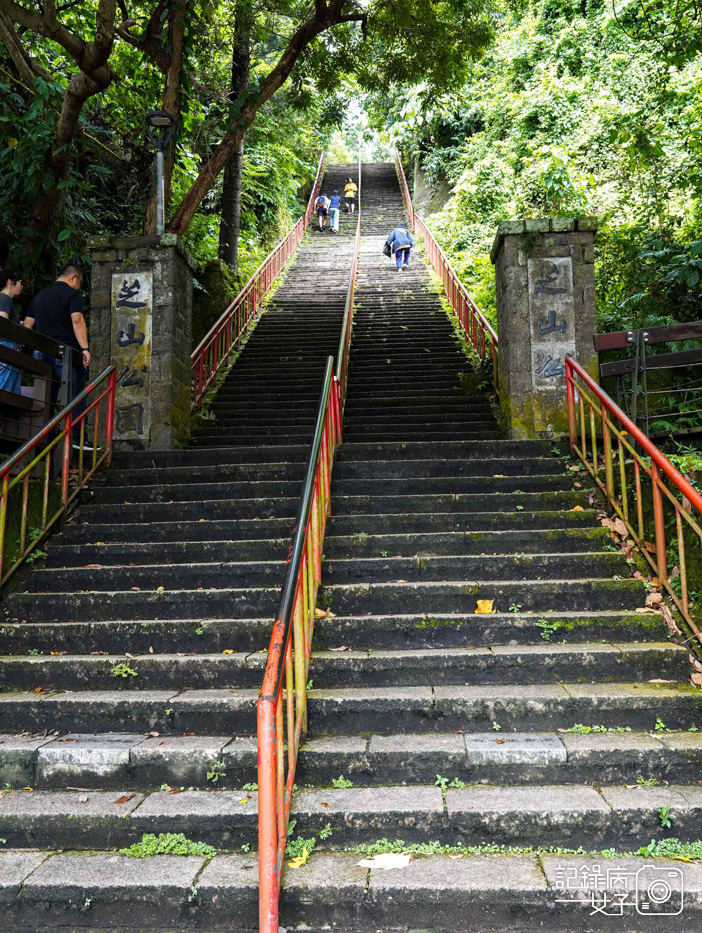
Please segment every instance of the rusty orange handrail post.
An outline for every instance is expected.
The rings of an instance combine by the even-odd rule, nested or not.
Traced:
[[[322,550],[326,521],[330,511],[331,474],[334,455],[340,439],[338,428],[339,383],[334,377],[334,361],[330,355],[327,362],[313,438],[277,616],[273,628],[265,671],[257,705],[258,763],[259,879],[259,928],[266,933],[278,933],[278,902],[298,750],[307,728],[307,684],[318,587],[321,580]]]
[[[702,635],[690,612],[686,559],[685,528],[702,543],[702,496],[646,435],[574,359],[568,355],[565,361],[570,450],[573,455],[581,460],[614,511],[624,522],[632,539],[698,640],[702,643]],[[646,537],[642,477],[649,477],[651,484],[654,545],[651,554]],[[679,593],[668,571],[668,551],[677,546],[674,564],[678,567]],[[675,518],[676,533],[667,540],[666,526],[666,511]],[[634,465],[634,506],[630,507],[631,485],[627,476],[627,463]],[[599,454],[597,446],[598,433],[603,439],[603,453]],[[605,480],[601,478],[600,460],[604,460]],[[586,431],[586,408],[591,431]],[[613,469],[616,460],[620,469]]]
[[[112,458],[116,378],[115,367],[111,366],[105,370],[17,451],[0,464],[0,588],[46,534],[68,511],[71,505],[93,474],[103,465],[109,465]],[[17,552],[14,560],[6,567],[8,513],[12,491],[20,486],[20,514]],[[34,535],[27,542],[27,531],[30,484],[34,478],[40,484],[42,496],[40,520]],[[86,465],[84,451],[87,424],[89,417],[93,417],[92,442],[93,449]],[[61,469],[57,483],[51,483],[52,463],[55,451],[60,453]],[[73,455],[73,430],[80,432],[77,457]],[[58,504],[54,509],[50,505],[52,487],[56,492]],[[78,406],[85,406],[83,410],[76,414]]]
[[[465,339],[469,342],[481,361],[488,359],[492,362],[492,375],[495,392],[499,391],[498,374],[498,355],[499,343],[497,334],[460,280],[450,261],[423,220],[414,210],[408,185],[402,164],[401,156],[398,150],[395,157],[396,169],[411,229],[423,238],[427,257],[440,280],[447,299],[454,311]]]
[[[325,156],[322,152],[306,210],[287,234],[266,257],[248,281],[191,354],[191,405],[193,409],[201,408],[203,395],[213,383],[222,367],[226,365],[233,350],[240,345],[252,322],[263,300],[307,230],[324,169]]]

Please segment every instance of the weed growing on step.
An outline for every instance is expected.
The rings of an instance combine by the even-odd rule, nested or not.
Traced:
[[[381,557],[386,558],[388,557],[388,551],[381,551],[380,554]]]
[[[492,723],[492,730],[498,732],[502,730],[501,726],[498,722],[494,721]]]
[[[138,673],[125,662],[121,662],[113,667],[110,674],[114,677],[120,677],[124,679],[138,676]]]
[[[654,731],[657,733],[663,733],[669,731],[667,726],[660,717],[657,717],[654,727]]]
[[[508,608],[508,612],[513,613],[518,613],[521,611],[522,605],[523,604],[511,603]]]
[[[671,806],[660,806],[657,810],[661,826],[664,828],[672,828],[672,822],[675,818],[675,815],[671,812],[672,808]]]
[[[209,782],[216,785],[220,779],[224,779],[226,776],[226,772],[224,769],[224,762],[220,760],[214,763],[211,770],[207,772],[206,777]]]
[[[594,725],[590,726],[581,724],[577,724],[563,731],[569,734],[614,734],[631,733],[631,727],[607,727],[603,725]]]
[[[330,823],[329,822],[320,830],[319,835],[320,839],[325,840],[329,838],[333,833],[333,831]]]
[[[31,563],[37,560],[46,558],[48,556],[47,552],[39,549],[38,549],[31,552],[25,559],[26,563]]]
[[[583,847],[573,848],[550,846],[535,847],[511,845],[502,845],[486,843],[472,846],[456,845],[443,845],[437,840],[424,843],[407,843],[402,840],[379,839],[375,842],[359,844],[350,851],[366,857],[389,853],[395,854],[406,853],[418,855],[443,855],[477,856],[494,855],[498,856],[513,855],[575,855],[591,858],[602,857],[609,859],[635,856],[639,855],[649,858],[676,858],[688,861],[702,861],[702,841],[683,842],[675,837],[659,840],[652,840],[650,844],[633,851],[619,851],[613,848],[597,850],[587,850]]]
[[[200,626],[198,626],[195,630],[195,634],[200,636],[204,634],[203,628]]]
[[[637,778],[637,785],[643,787],[650,787],[659,786],[661,782],[657,779],[653,777],[645,778],[640,774]]]
[[[157,835],[153,834],[144,834],[140,842],[120,850],[120,854],[133,858],[143,859],[158,855],[175,855],[179,856],[196,855],[211,857],[216,854],[216,850],[206,843],[190,841],[183,833],[162,833]]]
[[[536,627],[540,629],[542,639],[549,642],[551,638],[558,630],[560,624],[556,621],[550,621],[542,618],[537,620],[535,623]]]
[[[39,649],[35,648],[31,648],[27,650],[29,655],[33,655],[35,656],[40,654],[40,653]]]
[[[332,780],[332,787],[339,789],[341,789],[353,787],[353,782],[347,779],[341,774],[339,777]]]
[[[514,508],[518,511],[523,511],[524,509],[525,508],[521,505],[518,505]]]
[[[243,785],[243,790],[249,792],[258,792],[258,783],[247,783]]]
[[[250,843],[243,843],[240,848],[243,852],[248,853],[250,850]]]

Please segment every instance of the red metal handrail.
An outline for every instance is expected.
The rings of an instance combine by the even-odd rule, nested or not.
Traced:
[[[571,356],[565,359],[570,448],[573,454],[578,456],[604,494],[615,513],[622,519],[638,548],[698,639],[702,642],[700,631],[690,614],[690,600],[687,577],[685,536],[693,535],[702,545],[702,496],[610,397]],[[647,516],[642,484],[645,476],[651,480],[653,523]],[[667,540],[665,506],[676,525],[673,540]],[[650,529],[654,532],[652,545],[647,539]],[[683,496],[679,501],[670,485]],[[669,558],[674,562],[669,570]]]
[[[278,903],[299,745],[307,727],[307,681],[315,617],[317,592],[321,580],[323,543],[327,518],[330,512],[331,474],[335,451],[340,439],[341,416],[339,383],[333,376],[333,359],[330,355],[327,362],[314,436],[277,616],[273,628],[266,667],[257,705],[258,760],[259,880],[259,928],[262,933],[278,933]]]
[[[355,296],[355,290],[361,239],[361,219],[362,209],[361,202],[362,180],[362,170],[361,155],[359,150],[358,171],[358,188],[357,195],[358,215],[354,246],[354,250],[347,291],[342,329],[337,354],[336,373],[335,377],[339,385],[341,403],[342,421],[346,398],[348,374],[348,366],[353,324],[353,312]]]
[[[346,392],[356,278],[361,236],[361,164],[359,153],[358,216],[353,255],[335,372],[333,357],[328,358],[312,444],[278,612],[272,633],[265,672],[257,706],[258,756],[259,885],[259,930],[263,933],[278,933],[278,905],[298,751],[307,730],[307,688],[318,588],[321,581],[322,556],[327,517],[330,512],[331,472],[336,451],[341,441],[343,409]]]
[[[66,514],[70,506],[91,477],[103,463],[108,467],[112,459],[116,376],[114,365],[106,369],[33,437],[0,465],[0,587],[5,582],[60,518]],[[15,558],[6,570],[5,565],[8,513],[11,494],[16,487],[21,487],[19,531]],[[34,526],[30,530],[30,488],[33,481],[41,486],[41,507],[32,509]],[[61,462],[60,479],[52,479],[52,466],[55,451],[60,451]],[[78,452],[73,452],[73,435],[78,428]],[[86,435],[91,442],[92,451],[85,451]],[[77,405],[87,406],[78,415],[74,414]],[[27,457],[31,457],[29,463],[22,465]],[[50,505],[52,499],[56,500],[55,507]],[[92,415],[92,427],[87,426]]]
[[[493,383],[496,393],[498,389],[498,336],[465,287],[461,282],[450,261],[421,217],[415,212],[399,152],[395,159],[397,172],[411,229],[423,238],[425,250],[433,268],[441,280],[445,294],[455,313],[463,333],[481,360],[491,358]]]
[[[206,335],[191,355],[191,380],[192,408],[200,408],[205,393],[212,384],[222,367],[227,364],[231,352],[239,346],[261,304],[263,299],[292,255],[307,229],[323,173],[325,153],[321,153],[317,172],[305,213],[294,225],[290,231],[263,261],[246,284]]]

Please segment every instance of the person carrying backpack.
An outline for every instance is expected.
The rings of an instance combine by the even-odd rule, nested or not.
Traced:
[[[329,199],[321,192],[315,203],[315,209],[320,231],[325,230],[326,220],[328,215],[329,203]]]
[[[332,196],[329,200],[329,212],[331,233],[339,233],[339,221],[341,201],[338,190],[334,190]]]
[[[410,251],[415,245],[411,234],[406,226],[402,223],[398,223],[387,239],[385,246],[390,248],[391,252],[395,254],[396,267],[398,272],[402,272],[403,264],[406,268],[409,263]]]
[[[347,213],[354,213],[356,194],[357,196],[357,186],[353,181],[352,177],[349,176],[344,190],[346,209]]]

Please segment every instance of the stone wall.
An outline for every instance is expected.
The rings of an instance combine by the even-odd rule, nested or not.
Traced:
[[[514,438],[532,438],[562,436],[568,431],[565,384],[565,356],[570,354],[597,379],[597,357],[593,345],[595,324],[594,237],[598,222],[591,218],[552,218],[548,219],[510,221],[499,225],[490,256],[495,266],[499,345],[499,383],[502,426],[507,436]]]
[[[92,371],[97,373],[110,364],[116,364],[118,381],[115,411],[115,443],[117,448],[170,449],[187,445],[190,428],[190,357],[192,345],[192,274],[194,265],[179,238],[171,234],[161,236],[93,237],[89,243],[92,260],[92,283],[90,329],[90,343],[93,356]]]

